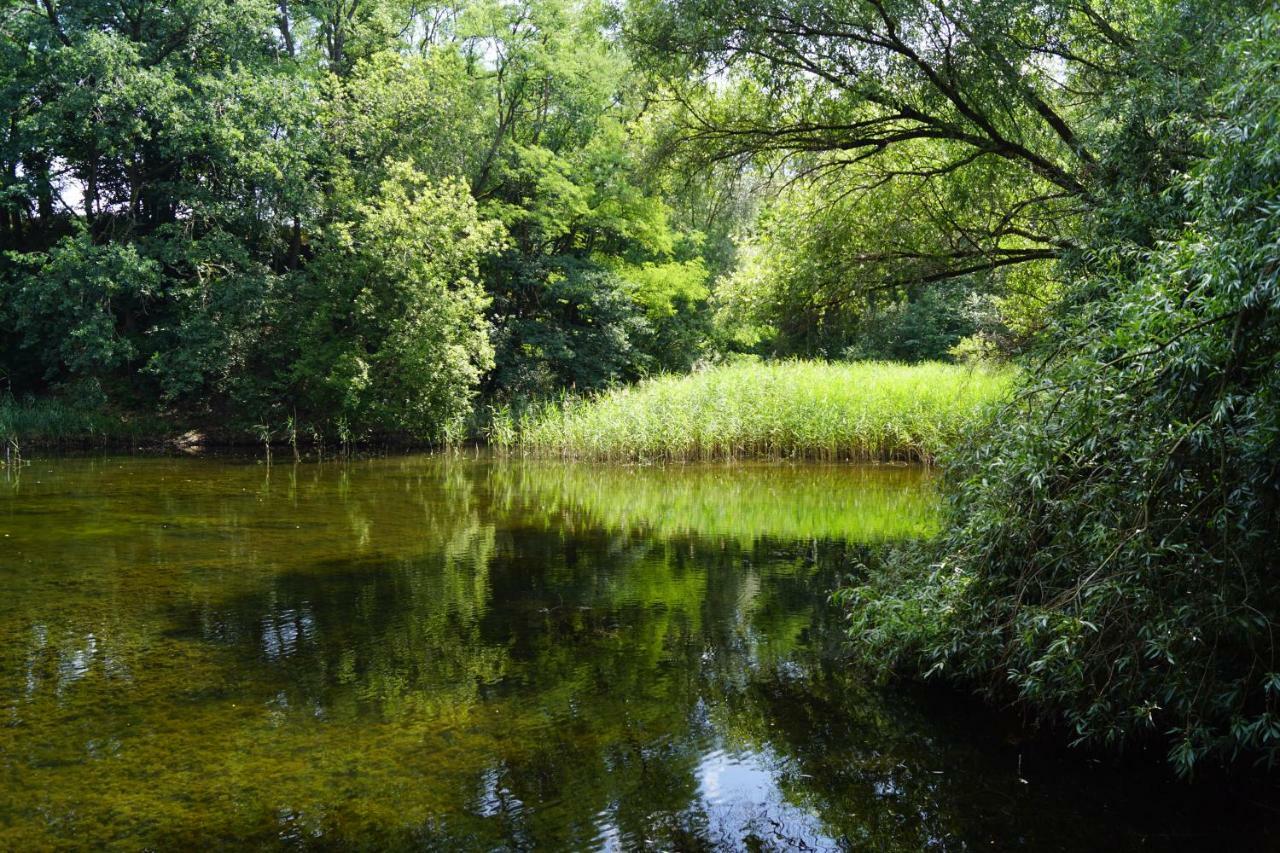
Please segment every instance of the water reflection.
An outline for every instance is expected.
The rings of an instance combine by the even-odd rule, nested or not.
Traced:
[[[1038,849],[1143,847],[1151,829],[1107,808],[1106,776],[1081,785],[1058,767],[1020,782],[1014,749],[922,701],[863,685],[840,664],[837,618],[822,598],[863,544],[930,530],[934,498],[924,472],[893,468],[741,466],[730,468],[623,469],[406,457],[334,466],[274,466],[207,460],[63,460],[36,464],[0,495],[0,574],[6,594],[0,598],[0,848],[196,846],[436,848],[901,849],[1023,846]]]

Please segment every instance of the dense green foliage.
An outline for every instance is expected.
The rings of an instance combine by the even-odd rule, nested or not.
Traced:
[[[142,443],[151,442],[165,427],[156,417],[146,418],[130,412],[115,411],[104,405],[101,399],[82,399],[74,403],[46,398],[20,402],[7,397],[0,400],[0,455],[21,456],[29,444],[45,447],[85,447],[107,445],[132,447]]]
[[[336,224],[333,238],[340,244],[320,255],[311,267],[315,277],[308,291],[309,306],[302,330],[304,339],[316,342],[294,361],[294,380],[304,393],[360,435],[385,430],[439,441],[458,434],[470,411],[470,397],[483,371],[492,365],[492,349],[481,317],[487,298],[477,280],[479,258],[494,245],[500,231],[497,223],[479,220],[474,202],[461,183],[449,182],[434,186],[409,166],[394,167],[378,198],[358,208],[354,222]]]
[[[1277,79],[1280,26],[1258,3],[1215,2],[1092,5],[1086,2],[778,1],[765,12],[745,0],[636,1],[630,24],[651,65],[665,73],[678,121],[670,132],[695,162],[768,161],[789,178],[786,190],[770,201],[734,274],[716,296],[732,336],[776,351],[875,352],[866,327],[885,303],[908,315],[929,292],[935,306],[961,292],[920,344],[960,355],[1023,352],[1026,360],[1017,399],[950,461],[951,524],[935,544],[895,555],[847,593],[857,650],[874,665],[954,677],[1070,730],[1075,740],[1114,745],[1150,734],[1166,740],[1174,765],[1187,772],[1203,760],[1280,756],[1279,676],[1272,636],[1277,610],[1269,539],[1280,526],[1277,300]],[[716,75],[716,86],[700,86],[698,73]]]
[[[321,435],[398,436],[433,442],[460,435],[478,391],[503,401],[637,378],[652,370],[686,370],[704,351],[711,316],[702,246],[707,245],[681,193],[644,168],[647,130],[632,70],[605,5],[551,0],[428,8],[386,0],[322,3],[97,2],[68,0],[8,10],[0,24],[0,97],[7,116],[0,137],[0,381],[11,395],[102,396],[113,405],[164,414],[172,420],[234,434],[280,431],[287,422]]]
[[[783,456],[931,459],[972,434],[950,461],[951,524],[934,545],[898,555],[844,594],[867,659],[975,683],[1092,743],[1164,737],[1183,771],[1207,757],[1280,756],[1280,667],[1270,641],[1277,609],[1267,537],[1280,526],[1278,208],[1280,24],[1257,0],[1122,2],[991,0],[474,0],[438,8],[394,0],[205,2],[201,0],[44,1],[4,6],[0,63],[0,435],[99,433],[159,420],[239,435],[450,442],[470,433],[544,454],[632,460]],[[980,432],[976,414],[997,396],[1013,400]],[[1018,369],[933,364],[1012,360]]]
[[[1206,156],[1170,190],[1170,203],[1187,205],[1187,226],[1131,266],[1090,283],[1114,292],[1101,318],[1067,327],[1071,355],[1054,360],[983,440],[961,457],[955,472],[954,527],[939,546],[931,572],[897,571],[854,593],[858,633],[873,649],[926,669],[973,676],[1040,709],[1062,715],[1079,739],[1115,743],[1149,730],[1172,736],[1171,759],[1185,771],[1205,757],[1257,753],[1273,762],[1280,753],[1280,661],[1270,635],[1280,605],[1274,581],[1274,538],[1280,518],[1280,362],[1280,205],[1276,205],[1280,177],[1280,18],[1264,18],[1226,57],[1236,71],[1213,102],[1221,116],[1205,126]]]
[[[1098,157],[1073,126],[1077,105],[1095,82],[1078,77],[1060,81],[1055,64],[1117,73],[1109,25],[1084,4],[976,3],[779,0],[765,10],[750,0],[687,0],[675,3],[634,0],[629,21],[636,47],[667,83],[674,121],[666,136],[695,165],[733,161],[764,164],[783,184],[764,204],[763,216],[743,239],[748,258],[720,294],[730,336],[770,353],[921,358],[943,356],[963,338],[976,338],[967,350],[1018,349],[1043,321],[1044,303],[1052,300],[1051,262],[1080,247],[1074,237],[1087,187],[1083,171],[1096,168]],[[705,72],[720,77],[720,85],[703,86]],[[942,294],[930,287],[947,281]]]
[[[659,377],[588,399],[546,404],[516,422],[496,420],[493,437],[499,443],[542,455],[612,460],[698,460],[755,457],[908,460],[929,462],[971,430],[985,409],[1005,396],[1013,375],[1008,371],[939,364],[833,363],[791,361],[768,364],[742,363],[714,368],[681,377]]]

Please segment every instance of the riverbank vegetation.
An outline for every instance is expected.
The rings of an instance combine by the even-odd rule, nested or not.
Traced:
[[[84,448],[106,446],[131,447],[141,443],[152,444],[171,426],[157,418],[140,420],[136,414],[116,412],[90,401],[76,405],[56,399],[34,399],[22,402],[0,398],[0,446],[18,454],[28,447],[55,448]]]
[[[952,470],[951,526],[934,547],[898,556],[892,570],[844,593],[852,608],[855,634],[868,659],[981,684],[995,696],[1010,697],[1066,728],[1071,739],[1116,747],[1136,739],[1164,737],[1174,766],[1186,774],[1206,761],[1280,759],[1280,664],[1272,635],[1280,608],[1273,541],[1280,518],[1280,361],[1280,207],[1276,200],[1280,179],[1280,16],[1253,21],[1226,55],[1219,82],[1205,109],[1211,115],[1190,139],[1200,155],[1161,198],[1180,213],[1150,250],[1115,245],[1077,286],[1096,299],[1065,314],[1056,338],[1064,353],[1048,361],[1016,405],[1003,412],[991,438],[958,457]],[[1150,216],[1143,201],[1135,199],[1112,215]]]
[[[584,394],[738,355],[911,360],[949,358],[952,347],[980,332],[966,301],[972,292],[996,299],[1003,285],[972,279],[935,290],[910,284],[822,306],[799,307],[824,275],[800,256],[839,236],[818,230],[790,256],[767,262],[808,226],[782,230],[811,198],[765,162],[725,162],[701,176],[673,152],[671,131],[681,123],[678,94],[630,39],[632,11],[594,0],[471,0],[447,8],[365,0],[346,6],[254,0],[225,8],[180,0],[113,7],[67,0],[52,7],[19,11],[0,22],[0,101],[11,120],[0,129],[0,393],[79,406],[85,401],[236,442],[288,434],[313,442],[442,444],[477,436],[491,408],[521,408],[566,392]]]
[[[753,158],[786,164],[794,181],[769,202],[724,289],[720,310],[739,342],[762,335],[785,348],[828,347],[852,354],[876,338],[861,320],[876,294],[924,288],[930,295],[894,308],[900,321],[943,313],[966,323],[950,353],[1010,354],[1025,367],[1014,402],[947,460],[950,523],[934,543],[898,552],[845,590],[855,655],[880,671],[956,679],[1082,742],[1116,749],[1136,741],[1158,741],[1184,774],[1204,764],[1280,759],[1280,661],[1272,639],[1278,610],[1269,540],[1280,521],[1280,433],[1274,404],[1280,385],[1277,103],[1280,20],[1264,3],[1204,1],[1186,4],[984,3],[778,2],[767,15],[745,0],[635,3],[637,40],[673,83],[682,113],[670,136],[687,163],[703,165]]]
[[[580,459],[624,461],[681,461],[768,458],[839,460],[896,460],[932,463],[941,452],[957,443],[981,422],[987,408],[1003,399],[1013,380],[1011,371],[931,363],[908,365],[879,362],[838,364],[809,361],[784,361],[765,364],[745,363],[708,369],[683,376],[655,378],[583,400],[568,399],[543,405],[514,420],[508,415],[496,417],[492,428],[495,444],[526,453]]]
[[[1280,654],[1271,642],[1278,610],[1271,539],[1280,525],[1280,148],[1280,20],[1268,4],[1246,0],[1094,4],[1080,0],[830,0],[474,0],[438,6],[376,0],[330,3],[67,0],[12,9],[0,29],[0,383],[0,394],[217,429],[255,439],[285,434],[332,442],[451,442],[482,435],[555,454],[630,459],[779,455],[936,457],[944,446],[949,521],[933,543],[893,555],[846,590],[855,653],[883,671],[955,679],[1089,744],[1163,743],[1177,768],[1280,758]],[[980,430],[946,389],[965,384],[978,397],[1008,395]],[[910,376],[942,377],[914,392]],[[872,360],[953,365],[871,366]]]
[[[612,6],[589,1],[469,2],[448,8],[365,0],[350,4],[246,2],[220,6],[184,0],[112,6],[70,0],[13,12],[0,21],[0,102],[8,119],[0,130],[0,392],[76,403],[83,398],[252,441],[263,431],[330,441],[443,443],[464,437],[477,402],[535,398],[572,386],[583,392],[660,370],[685,370],[702,354],[709,325],[707,281],[725,268],[732,250],[726,224],[699,226],[708,203],[644,167],[650,148],[638,76],[619,40]]]

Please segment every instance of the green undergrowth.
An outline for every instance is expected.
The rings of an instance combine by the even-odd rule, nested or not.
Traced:
[[[930,463],[972,429],[988,406],[1005,398],[1013,378],[1013,370],[930,363],[911,365],[883,362],[832,363],[817,361],[791,361],[774,363],[743,363],[712,368],[683,376],[663,376],[592,397],[548,403],[517,417],[506,411],[495,413],[489,440],[498,447],[539,456],[625,461],[687,461],[744,458],[798,458],[832,460],[900,460]]]
[[[163,425],[156,419],[118,412],[99,406],[81,406],[55,398],[42,398],[20,401],[10,397],[0,397],[0,444],[19,449],[27,447],[73,447],[122,446],[144,441],[158,440],[166,433]]]
[[[905,549],[839,595],[849,608],[852,647],[858,657],[883,671],[905,670],[976,685],[993,700],[1064,731],[1077,743],[1117,750],[1132,744],[1162,744],[1174,769],[1187,776],[1208,768],[1280,765],[1280,598],[1276,537],[1280,524],[1280,86],[1280,13],[1243,25],[1244,38],[1224,52],[1223,85],[1195,142],[1205,153],[1158,201],[1171,209],[1165,239],[1153,249],[1127,243],[1120,228],[1096,236],[1092,258],[1073,275],[1052,350],[986,436],[948,456],[944,526],[932,544]],[[1115,198],[1112,214],[1118,222],[1141,221],[1154,201],[1146,189]]]

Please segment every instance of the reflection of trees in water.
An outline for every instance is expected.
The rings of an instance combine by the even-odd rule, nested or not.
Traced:
[[[58,474],[1,512],[22,512],[43,523],[12,527],[23,562],[0,609],[0,751],[11,763],[5,786],[23,802],[0,832],[0,847],[32,846],[50,823],[59,839],[126,839],[137,846],[194,844],[210,836],[288,846],[364,841],[382,846],[484,847],[525,844],[558,849],[614,840],[626,846],[701,847],[815,841],[821,831],[850,838],[854,846],[915,849],[935,840],[988,841],[989,803],[974,805],[975,776],[957,765],[976,757],[907,704],[894,704],[841,671],[839,614],[821,604],[853,547],[832,539],[763,536],[768,500],[821,501],[794,473],[756,475],[727,497],[717,535],[691,535],[662,517],[663,507],[702,508],[732,470],[674,475],[430,460],[379,460],[347,466],[261,466],[144,459],[123,468],[96,462],[63,462]],[[716,799],[708,783],[711,765],[764,787],[763,803]],[[832,525],[855,504],[828,475],[818,491],[834,495],[837,509],[810,508]],[[1015,801],[993,810],[1002,825],[1032,825]]]
[[[461,556],[493,539],[492,527],[483,530],[470,479],[456,466],[390,464],[373,467],[229,465],[201,460],[139,459],[126,461],[89,458],[36,463],[21,487],[5,492],[6,552],[14,565],[5,578],[8,594],[0,603],[0,660],[6,673],[25,672],[22,692],[28,696],[85,677],[95,666],[103,678],[131,679],[138,658],[147,654],[155,637],[170,633],[173,612],[198,612],[206,634],[215,635],[235,627],[217,624],[217,603],[239,594],[252,597],[274,576],[376,555],[388,559],[429,550]],[[269,616],[275,627],[266,622],[253,628],[282,652],[310,631],[307,607]],[[484,588],[484,580],[451,573],[439,576],[443,584],[473,582]]]
[[[449,775],[454,799],[448,815],[431,823],[436,842],[524,840],[544,846],[591,845],[602,832],[631,843],[647,838],[660,846],[743,842],[733,831],[751,831],[764,841],[817,842],[815,827],[897,849],[913,849],[934,839],[964,839],[970,818],[950,804],[962,801],[963,777],[932,773],[947,760],[920,718],[907,733],[882,698],[833,669],[826,632],[836,616],[814,605],[813,589],[843,565],[843,546],[758,542],[747,548],[733,540],[686,537],[660,541],[625,533],[597,531],[566,537],[553,530],[508,531],[485,570],[494,594],[473,623],[417,632],[410,626],[435,624],[439,612],[463,612],[439,597],[398,594],[416,585],[408,576],[459,571],[443,556],[383,568],[373,594],[363,573],[328,575],[323,596],[299,580],[282,576],[273,600],[287,612],[308,599],[316,622],[315,640],[290,657],[265,662],[287,671],[294,706],[363,725],[434,714],[498,733],[489,741]],[[720,748],[759,756],[789,800],[751,805],[707,801],[700,773],[708,753]],[[430,667],[422,661],[461,661],[476,647],[500,654],[500,668]],[[335,676],[354,647],[361,663],[343,677]],[[448,696],[438,705],[399,701],[404,696]],[[795,821],[805,810],[822,814],[822,821]],[[316,830],[341,834],[338,822]],[[404,833],[420,827],[411,821],[399,824]]]

